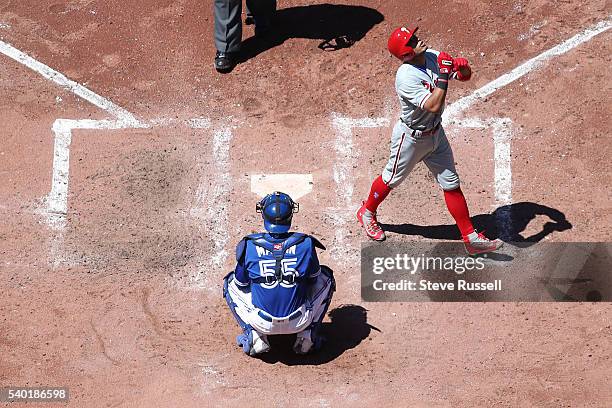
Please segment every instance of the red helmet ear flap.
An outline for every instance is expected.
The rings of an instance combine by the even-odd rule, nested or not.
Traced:
[[[408,46],[406,47],[406,51],[402,57],[403,58],[399,58],[404,62],[409,61],[413,59],[415,55],[415,52],[413,48]]]

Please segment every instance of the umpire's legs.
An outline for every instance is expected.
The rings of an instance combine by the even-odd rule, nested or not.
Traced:
[[[214,26],[215,32],[215,45],[218,51],[223,52],[239,52],[242,36],[242,23],[241,18],[242,4],[242,0],[214,0],[214,16],[215,22]]]

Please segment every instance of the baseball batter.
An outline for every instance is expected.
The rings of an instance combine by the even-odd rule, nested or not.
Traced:
[[[369,238],[378,241],[385,240],[385,234],[377,221],[376,214],[377,208],[390,192],[404,180],[418,162],[423,161],[432,173],[443,190],[446,204],[461,233],[467,252],[472,255],[495,251],[504,244],[500,239],[490,240],[475,230],[470,219],[468,207],[460,186],[459,177],[455,168],[452,150],[441,124],[448,87],[451,79],[466,81],[470,79],[472,72],[467,60],[463,58],[453,58],[447,53],[430,50],[424,41],[420,40],[415,34],[418,28],[400,27],[393,32],[388,41],[388,50],[403,62],[397,72],[395,85],[401,107],[400,119],[393,128],[389,160],[381,175],[374,180],[367,200],[357,212],[357,217]]]

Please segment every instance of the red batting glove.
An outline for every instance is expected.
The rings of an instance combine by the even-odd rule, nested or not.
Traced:
[[[455,58],[453,61],[453,67],[452,71],[457,73],[457,79],[461,81],[466,81],[470,79],[471,77],[471,71],[467,59],[463,58]],[[464,76],[461,71],[463,68],[465,72],[465,68],[467,68],[469,73],[468,75]]]
[[[463,58],[454,58],[453,61],[452,71],[455,72],[459,71],[461,67],[469,67],[469,63],[467,59]]]
[[[453,68],[453,59],[448,53],[444,52],[440,52],[439,56],[438,57],[438,67],[439,65],[440,74],[449,74],[452,72]]]

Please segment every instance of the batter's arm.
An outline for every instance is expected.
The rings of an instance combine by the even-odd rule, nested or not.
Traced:
[[[439,87],[436,87],[431,94],[423,104],[423,109],[432,113],[439,113],[444,105],[447,92],[447,89],[443,89]]]
[[[438,56],[439,76],[438,74],[437,86],[433,91],[428,99],[423,103],[423,109],[433,113],[440,113],[444,105],[447,92],[449,77],[452,71],[453,63],[453,58],[448,54],[442,51]]]

